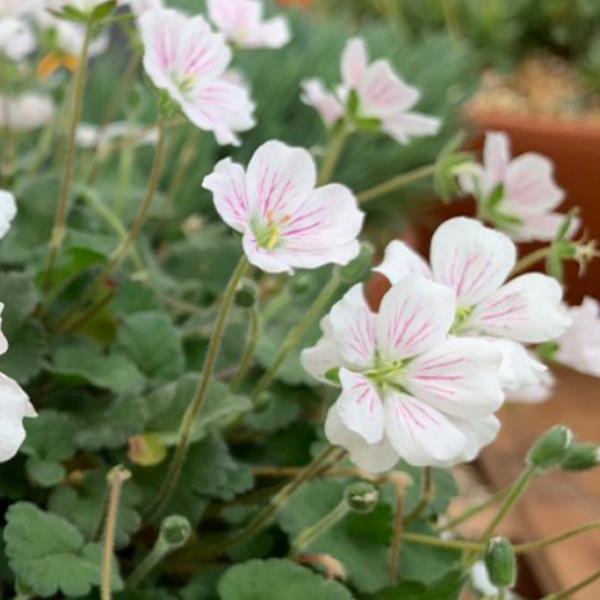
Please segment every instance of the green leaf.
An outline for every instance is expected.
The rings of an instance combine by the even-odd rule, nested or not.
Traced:
[[[19,502],[11,506],[6,513],[7,524],[3,532],[9,565],[19,579],[32,589],[34,594],[44,597],[50,597],[60,592],[66,596],[75,597],[88,594],[92,588],[100,584],[102,559],[102,546],[98,544],[86,543],[80,531],[73,525],[59,516],[44,512],[32,504],[25,502]],[[113,588],[118,590],[122,586],[116,563],[113,568]]]
[[[243,564],[232,567],[224,574],[219,583],[218,588],[220,600],[352,600],[353,596],[343,585],[332,580],[328,580],[308,569],[286,559],[271,559],[266,561],[260,560],[253,560]]]
[[[300,399],[294,396],[294,390],[279,384],[273,388],[274,399],[262,410],[249,413],[245,419],[245,424],[251,429],[255,431],[268,432],[273,432],[281,429],[287,426],[297,418],[301,410]]]
[[[47,460],[31,457],[26,460],[26,468],[28,476],[42,487],[53,487],[62,481],[66,473],[65,467],[59,462],[51,460]]]
[[[9,351],[0,357],[0,371],[22,384],[26,384],[40,373],[44,365],[44,358],[48,347],[46,332],[43,326],[37,320],[29,319],[19,324],[15,327],[8,323],[5,332],[9,340]]]
[[[111,14],[116,7],[116,0],[109,0],[96,6],[91,13],[90,20],[94,22],[98,22],[101,21]]]
[[[120,345],[128,356],[145,376],[158,383],[167,381],[177,378],[182,372],[184,364],[184,357],[180,339],[178,333],[169,317],[165,314],[160,312],[146,312],[134,314],[126,318],[120,329],[118,339]]]
[[[465,583],[463,574],[459,571],[452,571],[428,585],[411,581],[405,581],[393,587],[383,590],[372,597],[372,600],[397,600],[401,598],[403,600],[458,600],[461,591]]]
[[[137,368],[124,354],[116,352],[109,354],[103,354],[98,346],[90,343],[80,341],[72,344],[56,348],[53,354],[54,363],[50,368],[52,372],[69,377],[77,384],[88,383],[97,387],[111,390],[117,393],[135,392],[141,390],[144,385],[144,378]]]
[[[32,276],[26,273],[8,272],[1,272],[0,279],[1,300],[5,305],[2,315],[3,329],[10,338],[9,333],[11,329],[16,327],[33,313],[39,301],[39,294],[33,280]]]
[[[64,517],[77,526],[87,540],[92,540],[103,517],[107,495],[106,470],[100,469],[85,473],[84,479],[81,485],[74,487],[64,485],[56,488],[50,496],[48,503],[48,510]],[[125,547],[129,543],[131,536],[140,528],[141,520],[138,509],[142,499],[141,492],[134,482],[130,481],[123,486],[118,512],[115,543],[117,548]]]
[[[334,526],[319,536],[308,546],[307,551],[331,555],[343,564],[349,575],[349,580],[362,592],[372,592],[378,590],[388,580],[386,565],[392,522],[392,514],[389,506],[381,503],[369,515],[349,514]],[[342,498],[346,484],[342,481],[330,481],[320,480],[304,485],[279,512],[279,524],[292,538],[305,528],[313,525],[333,509]]]

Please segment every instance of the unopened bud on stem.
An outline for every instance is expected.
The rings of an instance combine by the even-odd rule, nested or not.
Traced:
[[[542,435],[533,445],[527,457],[527,464],[542,470],[546,470],[559,465],[567,455],[569,449],[573,441],[573,434],[570,428],[563,425],[559,425],[552,428]]]

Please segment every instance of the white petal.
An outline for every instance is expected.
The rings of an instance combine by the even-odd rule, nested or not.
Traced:
[[[269,250],[259,246],[255,236],[251,229],[247,229],[244,234],[242,240],[243,249],[249,262],[265,272],[272,273],[294,273],[290,265],[280,260]]]
[[[17,212],[17,208],[14,196],[9,191],[0,190],[0,239],[4,237],[8,231]]]
[[[502,356],[494,343],[476,338],[456,338],[452,337],[435,348],[414,359],[407,367],[405,387],[412,395],[445,413],[464,418],[485,417],[496,411],[502,404],[504,397],[500,383],[499,372]]]
[[[505,339],[495,338],[495,344],[502,354],[502,362],[500,368],[500,376],[502,387],[507,391],[511,392],[537,385],[544,377],[547,367],[542,363],[520,343]],[[494,338],[487,338],[490,340],[494,340]]]
[[[15,455],[22,443],[25,437],[25,431],[23,427],[22,421],[24,417],[35,417],[36,413],[27,396],[16,382],[0,373],[0,463],[10,459]]]
[[[551,241],[555,239],[566,218],[566,214],[555,212],[522,216],[519,224],[507,232],[514,240],[522,242],[539,241]],[[581,224],[581,219],[577,218],[572,218],[570,228],[565,237],[570,238],[575,235]]]
[[[356,284],[332,308],[328,317],[328,323],[339,353],[346,365],[359,369],[367,369],[372,367],[375,356],[376,347],[375,332],[375,316],[371,311],[365,300],[361,284]]]
[[[537,383],[519,389],[519,390],[507,393],[507,401],[516,403],[529,404],[539,404],[549,399],[553,393],[556,381],[550,370],[546,370]]]
[[[455,459],[454,463],[459,462],[461,463],[473,461],[478,455],[482,448],[494,441],[500,429],[501,423],[495,416],[488,416],[488,417],[476,419],[464,419],[452,418],[453,422],[462,432],[466,438],[466,444],[460,455]],[[446,466],[451,466],[451,463]]]
[[[254,154],[247,168],[247,186],[248,194],[262,219],[266,219],[270,216],[282,218],[293,216],[298,208],[304,203],[316,185],[316,169],[314,161],[309,152],[303,148],[291,147],[279,141],[269,141],[258,148]]]
[[[373,270],[382,274],[393,284],[409,274],[419,274],[429,279],[432,279],[431,269],[424,259],[410,248],[406,243],[396,240],[392,240],[387,246],[384,253],[383,261],[376,267]]]
[[[327,91],[322,81],[318,79],[310,79],[302,82],[302,92],[301,101],[315,109],[326,124],[330,125],[336,122],[344,116],[344,108],[336,95]]]
[[[0,302],[0,355],[5,354],[8,349],[8,342],[1,329],[2,324],[2,320],[1,316],[4,309],[4,304]]]
[[[449,418],[434,408],[407,395],[393,391],[388,391],[384,403],[385,431],[394,449],[405,461],[415,466],[445,466],[456,461],[466,447],[467,437]]]
[[[409,142],[412,137],[430,135],[434,135],[439,132],[441,125],[441,121],[439,118],[421,114],[419,113],[411,112],[384,118],[382,125],[382,130],[400,143],[405,144]]]
[[[258,25],[254,31],[249,32],[246,38],[245,46],[251,48],[267,47],[270,48],[280,48],[287,44],[291,38],[291,33],[286,19],[282,17],[274,17]]]
[[[476,220],[462,217],[458,217],[446,221],[436,231],[431,242],[431,264],[435,280],[449,286],[455,291],[458,305],[466,307],[472,306],[499,288],[513,269],[516,258],[516,249],[514,243],[505,235],[484,226]]]
[[[538,273],[528,273],[512,280],[490,296],[476,307],[468,321],[468,330],[499,337],[503,337],[524,343],[540,343],[557,338],[567,330],[571,321],[561,304],[563,292],[558,282],[549,276]]]
[[[501,182],[504,180],[510,160],[510,142],[508,137],[505,133],[499,132],[491,132],[486,135],[484,150],[484,162],[486,175],[493,184]]]
[[[221,218],[231,227],[239,232],[243,232],[249,224],[251,209],[247,195],[244,169],[237,163],[232,162],[229,157],[218,162],[212,173],[204,178],[202,185],[206,189],[212,192],[214,205]]]
[[[380,354],[385,360],[394,361],[413,357],[423,352],[434,348],[445,339],[454,319],[455,311],[455,303],[452,291],[447,287],[430,281],[419,275],[408,275],[393,286],[384,296],[379,311],[376,324],[377,345]]]
[[[372,444],[380,441],[383,436],[383,405],[377,387],[364,375],[341,368],[339,374],[342,387],[342,392],[335,403],[337,412],[346,427],[364,438],[367,443]]]
[[[353,89],[358,88],[367,68],[368,62],[367,52],[365,44],[363,40],[359,38],[354,38],[348,41],[342,54],[341,65],[342,78],[345,85]]]
[[[333,382],[326,378],[326,374],[333,369],[340,367],[343,363],[343,359],[338,353],[335,340],[330,335],[324,334],[314,347],[307,348],[302,350],[300,357],[302,367],[312,376],[323,383],[330,384]]]
[[[372,473],[380,473],[390,470],[399,461],[399,457],[385,436],[378,442],[374,444],[369,444],[359,435],[349,430],[344,424],[337,412],[336,405],[333,405],[328,412],[325,424],[325,434],[330,443],[341,446],[349,452],[351,461],[358,467]]]

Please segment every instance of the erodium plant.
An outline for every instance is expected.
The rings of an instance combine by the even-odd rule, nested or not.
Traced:
[[[595,468],[600,459],[597,445],[558,425],[533,443],[519,478],[492,503],[472,507],[451,520],[446,513],[456,490],[451,467],[474,459],[499,433],[505,401],[543,401],[553,390],[552,362],[599,376],[600,320],[594,298],[569,308],[563,299],[562,263],[574,259],[582,267],[597,254],[593,243],[577,239],[583,217],[558,211],[565,193],[554,180],[550,160],[533,154],[511,158],[506,134],[489,133],[482,162],[459,149],[452,124],[404,70],[404,53],[369,60],[368,42],[342,22],[333,24],[292,12],[279,14],[258,0],[192,2],[189,13],[171,1],[0,0],[0,125],[2,129],[0,164],[0,483],[3,517],[2,597],[247,600],[457,599],[467,587],[480,598],[515,598],[516,556],[597,528],[597,522],[518,546],[497,534],[499,526],[532,481],[554,469],[577,471]],[[447,220],[434,231],[428,260],[392,237],[399,207],[380,198],[412,197],[415,184],[448,200],[466,193],[475,197],[477,214]],[[477,539],[465,539],[456,527],[492,505],[496,512]],[[364,291],[374,271],[390,282],[381,302]],[[327,68],[340,62],[342,82],[329,87]],[[545,245],[528,255],[516,244],[536,239]],[[385,159],[394,166],[387,179],[372,181]],[[548,597],[567,598],[600,575]],[[371,225],[371,206],[385,206],[384,218]],[[269,78],[269,90],[253,88],[255,74]],[[414,168],[401,173],[395,163],[408,156]],[[547,273],[527,271],[546,260]],[[334,41],[326,52],[311,48]]]

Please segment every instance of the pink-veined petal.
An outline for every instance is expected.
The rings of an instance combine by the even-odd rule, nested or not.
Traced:
[[[409,274],[419,274],[428,279],[432,279],[433,277],[430,267],[425,260],[404,242],[397,240],[393,240],[387,246],[384,252],[384,257],[381,263],[376,267],[373,270],[382,274],[393,284]]]
[[[365,42],[359,38],[353,38],[347,42],[342,54],[341,65],[342,80],[346,86],[352,89],[357,89],[367,69],[368,63],[368,57]]]
[[[503,182],[509,165],[511,156],[510,151],[510,142],[508,136],[502,132],[491,132],[486,135],[484,150],[484,165],[487,177],[493,185]]]
[[[502,355],[492,342],[476,338],[461,338],[451,337],[433,349],[417,357],[407,365],[405,386],[411,395],[445,413],[463,418],[485,417],[496,411],[502,404],[504,396],[500,383],[499,372]]]
[[[352,431],[360,435],[367,443],[372,444],[381,440],[383,436],[383,407],[377,386],[363,375],[341,368],[339,374],[342,387],[342,392],[335,403],[337,412],[344,424]]]
[[[272,273],[293,273],[293,270],[288,263],[283,262],[269,250],[259,246],[256,238],[251,229],[247,229],[244,234],[242,240],[243,250],[250,263],[265,272]]]
[[[493,442],[499,432],[501,424],[499,420],[494,416],[489,416],[484,418],[470,419],[461,419],[453,417],[451,422],[466,436],[466,444],[461,454],[446,466],[452,466],[452,464],[469,462],[475,459],[483,448]]]
[[[558,232],[565,220],[566,214],[555,212],[545,213],[532,215],[528,215],[520,217],[521,223],[506,232],[515,240],[521,242],[540,241],[551,241],[555,239]],[[570,226],[565,237],[572,238],[580,227],[582,220],[576,217],[572,218]]]
[[[302,94],[301,99],[303,103],[314,108],[326,124],[330,125],[336,122],[344,116],[344,108],[337,96],[326,89],[322,81],[318,79],[310,79],[302,82]]]
[[[554,182],[553,167],[552,162],[544,156],[534,153],[526,153],[513,160],[507,169],[505,181],[506,193],[502,208],[509,213],[522,216],[542,213],[556,208],[564,198],[564,191]]]
[[[456,292],[457,305],[468,307],[472,306],[499,288],[506,279],[513,268],[516,260],[516,247],[509,237],[502,233],[486,227],[476,220],[463,217],[456,217],[445,222],[436,230],[431,243],[431,265],[435,280],[452,288]]]
[[[325,423],[325,434],[330,443],[341,446],[349,452],[350,460],[358,467],[372,473],[379,473],[391,470],[399,460],[399,456],[384,435],[378,443],[368,444],[363,437],[353,432],[347,428],[341,419],[335,404],[329,409]]]
[[[239,164],[232,162],[229,157],[218,162],[212,173],[204,178],[202,186],[213,193],[213,201],[216,209],[222,219],[231,227],[240,232],[244,232],[249,224],[251,209],[247,195],[244,169]]]
[[[335,340],[338,352],[343,359],[345,365],[360,369],[367,369],[372,367],[376,350],[375,327],[375,317],[365,300],[361,284],[356,284],[332,307],[327,320],[331,333]]]
[[[279,220],[292,218],[295,214],[297,209],[304,203],[316,184],[316,169],[314,161],[309,152],[303,148],[291,147],[279,141],[269,141],[258,148],[251,159],[247,169],[247,189],[261,218],[266,220],[270,217]]]
[[[27,395],[16,382],[0,373],[0,463],[10,459],[15,455],[25,438],[25,432],[22,421],[24,417],[35,417],[36,413],[29,400]]]
[[[377,345],[380,356],[386,361],[395,361],[413,357],[435,347],[444,341],[454,320],[456,306],[453,294],[449,288],[430,281],[419,275],[408,275],[395,284],[383,297],[376,322]]]
[[[454,424],[452,420],[436,409],[412,397],[393,390],[388,390],[384,402],[385,432],[391,444],[402,459],[414,466],[445,466],[459,460],[466,447],[467,439],[464,433]]]
[[[498,337],[502,337],[525,343],[540,343],[557,338],[565,332],[572,322],[562,305],[562,289],[559,283],[551,277],[538,273],[528,273],[512,280],[476,306],[468,321],[468,330]]]
[[[396,116],[386,117],[382,123],[382,130],[400,143],[405,144],[409,142],[412,137],[430,135],[434,135],[439,132],[441,125],[441,121],[439,118],[418,113],[411,112]]]

